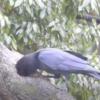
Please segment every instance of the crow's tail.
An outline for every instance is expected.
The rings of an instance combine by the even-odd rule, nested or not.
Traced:
[[[96,78],[100,80],[100,75],[97,73],[89,73],[90,76],[91,74],[91,76]]]

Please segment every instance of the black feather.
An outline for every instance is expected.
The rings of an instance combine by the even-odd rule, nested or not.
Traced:
[[[84,60],[88,60],[86,56],[85,58],[82,54],[70,51],[64,51],[67,52],[80,58]]]

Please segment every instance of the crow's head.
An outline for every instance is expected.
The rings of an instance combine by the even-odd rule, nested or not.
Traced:
[[[21,76],[28,76],[35,72],[36,70],[36,66],[34,66],[34,63],[32,62],[34,62],[32,58],[28,56],[25,56],[19,60],[16,65],[17,73]]]

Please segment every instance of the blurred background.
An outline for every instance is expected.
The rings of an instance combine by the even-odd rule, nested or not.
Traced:
[[[0,41],[2,42],[11,50],[17,51],[25,55],[33,52],[39,49],[49,47],[57,48],[65,50],[68,50],[80,53],[87,57],[88,57],[88,63],[94,67],[98,69],[100,69],[100,1],[98,0],[1,0],[0,3]],[[81,75],[77,75],[73,74],[74,75],[71,75],[67,85],[64,90],[66,90],[72,94],[76,99],[77,100],[100,100],[100,81],[96,79]],[[58,80],[51,79],[52,84],[56,85],[57,87],[61,87],[64,83],[63,76],[62,79],[56,79]],[[43,72],[43,74],[48,74],[45,72]]]

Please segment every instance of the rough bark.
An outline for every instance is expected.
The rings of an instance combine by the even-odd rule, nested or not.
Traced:
[[[19,76],[16,72],[16,70],[15,65],[18,60],[18,59],[22,57],[22,55],[14,51],[12,51],[8,50],[0,41],[0,100],[74,100],[74,99],[71,95],[71,94],[64,91],[60,91],[48,81],[43,79],[44,78],[37,77],[39,78],[22,77]]]

